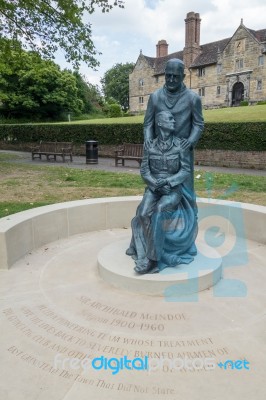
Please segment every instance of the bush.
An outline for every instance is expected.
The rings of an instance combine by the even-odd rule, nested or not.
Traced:
[[[83,144],[87,140],[95,140],[99,142],[99,144],[116,145],[126,142],[135,143],[143,143],[143,124],[57,124],[26,124],[24,125],[0,125],[0,140],[12,143],[27,143],[43,141],[72,141],[78,144]]]
[[[122,113],[121,108],[119,104],[110,104],[109,107],[109,112],[108,114],[110,118],[122,117]]]
[[[246,151],[266,151],[266,122],[242,122],[237,123],[206,123],[203,135],[196,148],[203,149],[225,150]]]
[[[248,106],[249,105],[248,101],[244,100],[246,101],[241,101],[240,104],[240,106]]]
[[[135,143],[143,143],[143,124],[133,124],[125,123],[123,124],[32,124],[10,125],[0,125],[0,140],[14,144],[27,143],[43,141],[72,141],[77,144],[84,144],[86,140],[96,140],[99,144],[106,145],[118,145],[124,142]],[[197,146],[200,149],[208,149],[246,151],[266,151],[266,122],[240,122],[238,123],[206,123],[203,135]]]

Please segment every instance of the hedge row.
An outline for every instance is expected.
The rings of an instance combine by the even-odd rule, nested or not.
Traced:
[[[0,125],[0,140],[12,143],[20,143],[46,141],[72,141],[78,144],[83,144],[87,140],[96,140],[103,145],[117,145],[124,142],[135,143],[143,143],[143,124],[98,124],[68,124],[23,124],[21,125]],[[200,149],[235,150],[238,151],[266,151],[266,122],[244,122],[242,123],[206,123],[203,135],[197,146]]]

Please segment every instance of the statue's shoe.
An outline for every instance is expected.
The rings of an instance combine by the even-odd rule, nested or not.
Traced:
[[[134,269],[137,273],[142,274],[151,273],[155,273],[159,272],[157,261],[151,260],[149,260],[147,264],[141,265],[137,265]]]
[[[131,256],[137,255],[136,254],[136,252],[134,248],[133,247],[129,247],[126,251],[126,255]]]

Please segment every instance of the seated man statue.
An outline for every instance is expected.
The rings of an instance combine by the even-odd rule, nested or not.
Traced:
[[[182,147],[180,139],[174,135],[175,123],[173,115],[168,111],[160,111],[155,116],[155,123],[158,134],[156,138],[152,140],[150,146],[145,148],[140,173],[147,186],[143,198],[132,221],[132,237],[130,246],[125,253],[135,260],[135,271],[141,274],[158,272],[167,267],[174,267],[181,263],[190,263],[197,251],[194,243],[197,233],[197,214],[194,209],[194,195],[182,185],[191,174],[190,150]]]

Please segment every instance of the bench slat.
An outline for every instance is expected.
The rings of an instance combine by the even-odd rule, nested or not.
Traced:
[[[115,165],[118,166],[119,162],[124,166],[124,162],[126,159],[131,160],[135,160],[139,162],[139,164],[141,163],[143,156],[143,144],[138,144],[124,143],[122,147],[115,151]]]
[[[40,144],[39,145],[32,148],[32,160],[33,160],[38,157],[40,160],[42,155],[46,156],[47,160],[50,160],[52,157],[56,162],[56,157],[58,156],[62,157],[64,163],[65,161],[65,157],[69,155],[71,163],[73,160],[72,154],[73,148],[73,143],[71,142],[40,142]]]

